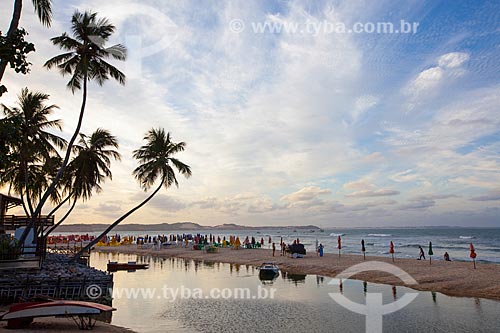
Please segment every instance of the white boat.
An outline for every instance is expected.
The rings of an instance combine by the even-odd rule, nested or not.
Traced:
[[[279,268],[276,264],[272,263],[263,263],[259,268],[259,278],[262,280],[272,280],[279,276],[279,272],[280,272]]]

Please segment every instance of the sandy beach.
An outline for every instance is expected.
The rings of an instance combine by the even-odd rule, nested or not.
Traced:
[[[497,280],[500,275],[500,265],[478,263],[475,270],[472,262],[465,262],[434,260],[431,266],[428,260],[404,259],[396,258],[394,263],[390,257],[383,257],[367,256],[366,261],[380,261],[394,264],[408,273],[417,281],[417,285],[407,286],[417,290],[439,292],[450,296],[475,297],[500,300],[500,285]],[[329,277],[333,277],[349,267],[363,262],[363,256],[351,255],[343,255],[339,258],[337,254],[328,253],[321,257],[314,255],[308,255],[303,258],[296,259],[280,256],[278,250],[275,257],[272,256],[272,251],[267,249],[244,249],[234,250],[222,247],[218,253],[207,253],[189,248],[176,247],[158,250],[148,249],[139,249],[135,244],[126,246],[106,247],[96,247],[95,251],[111,253],[120,253],[155,256],[160,257],[172,257],[237,264],[246,264],[258,266],[263,262],[275,262],[282,270],[295,274],[315,274]],[[370,271],[357,274],[351,278],[370,282],[394,285],[405,285],[399,278],[380,271]]]

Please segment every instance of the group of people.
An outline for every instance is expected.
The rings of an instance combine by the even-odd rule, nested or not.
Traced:
[[[419,247],[419,258],[418,256],[417,260],[426,260],[425,254],[423,249],[420,245]],[[445,261],[451,261],[450,257],[448,253],[449,252],[445,252],[443,256]]]

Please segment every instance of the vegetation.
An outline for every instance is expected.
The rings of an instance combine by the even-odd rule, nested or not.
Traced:
[[[23,4],[22,0],[15,0],[11,21],[6,35],[4,36],[0,33],[0,82],[1,82],[7,66],[9,64],[18,73],[27,74],[29,70],[29,63],[27,62],[26,55],[35,50],[33,44],[24,41],[24,38],[27,33],[24,29],[19,29],[20,22]],[[48,27],[51,25],[52,15],[52,5],[51,0],[32,0],[33,5],[38,17],[42,24]],[[7,91],[6,87],[0,84],[0,96]]]
[[[35,234],[39,237],[48,235],[70,215],[77,202],[89,200],[93,194],[102,191],[102,183],[107,179],[112,179],[111,162],[120,159],[118,140],[108,131],[100,128],[89,136],[80,133],[86,109],[89,82],[94,80],[100,87],[111,78],[125,85],[125,75],[108,62],[109,58],[122,61],[126,59],[126,48],[121,44],[105,47],[116,28],[105,18],[99,18],[96,13],[75,11],[71,20],[71,35],[66,33],[50,40],[64,52],[52,58],[44,64],[47,69],[57,68],[63,76],[70,76],[67,86],[73,93],[82,90],[82,100],[76,128],[69,141],[61,138],[62,124],[59,119],[51,119],[58,106],[49,103],[49,95],[24,88],[19,95],[17,105],[12,107],[1,105],[3,116],[0,120],[0,184],[21,197],[25,213],[32,219],[18,242],[0,240],[0,253],[14,253],[24,242],[31,229],[35,228],[37,219],[48,199],[55,206],[48,215],[52,215],[64,205],[69,203],[69,208],[57,224],[43,235],[41,230],[35,229]],[[121,222],[144,205],[160,191],[162,187],[178,186],[176,171],[186,177],[191,175],[190,167],[172,156],[185,149],[185,142],[173,143],[171,135],[161,128],[151,130],[145,135],[146,144],[133,152],[139,163],[133,174],[145,192],[158,183],[154,191],[143,201],[109,226],[96,240],[105,235]],[[15,0],[11,25],[6,36],[0,36],[0,81],[8,63],[16,72],[27,74],[30,66],[26,54],[35,51],[34,45],[24,40],[27,31],[18,28],[21,15],[22,0]],[[52,9],[50,0],[33,0],[33,4],[41,22],[48,27],[51,23]],[[0,87],[0,94],[6,91],[5,87]],[[87,246],[82,252],[93,246],[94,242]]]
[[[143,201],[118,219],[97,237],[79,252],[75,257],[75,259],[90,249],[104,236],[108,233],[120,223],[151,200],[160,190],[163,186],[167,189],[172,185],[179,186],[173,166],[181,174],[188,178],[192,173],[190,167],[172,156],[179,152],[184,151],[186,144],[185,142],[175,143],[171,141],[170,133],[165,133],[164,129],[159,129],[151,129],[143,139],[148,142],[139,149],[134,151],[134,157],[139,161],[140,165],[135,169],[133,173],[135,177],[139,182],[145,192],[152,187],[159,178],[160,182],[158,187]]]

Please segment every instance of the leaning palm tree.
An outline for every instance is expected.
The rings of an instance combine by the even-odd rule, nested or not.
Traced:
[[[39,19],[44,26],[50,27],[52,19],[52,0],[32,0],[33,5]],[[12,39],[17,32],[19,27],[19,23],[21,18],[22,7],[23,3],[22,0],[15,0],[14,5],[12,17],[7,34],[7,38]],[[0,81],[2,80],[4,73],[8,63],[5,59],[0,59]]]
[[[74,145],[73,151],[77,154],[68,165],[65,174],[67,175],[64,182],[67,196],[49,215],[52,215],[65,201],[72,200],[72,204],[64,216],[53,226],[47,232],[44,236],[47,236],[59,226],[67,218],[74,208],[79,199],[86,201],[92,196],[94,189],[97,194],[102,191],[100,184],[104,182],[107,178],[112,179],[112,174],[110,169],[111,163],[111,159],[120,160],[120,154],[114,149],[118,148],[118,140],[109,131],[99,128],[89,136],[81,133],[79,143]]]
[[[129,216],[142,207],[156,195],[162,187],[168,188],[173,185],[179,186],[173,166],[181,174],[187,178],[192,175],[190,167],[172,156],[177,153],[185,150],[186,142],[175,143],[171,141],[170,133],[165,133],[164,129],[151,129],[144,138],[148,143],[134,152],[134,156],[141,164],[135,169],[133,173],[135,177],[139,182],[145,192],[152,187],[159,178],[160,182],[158,187],[141,203],[122,216],[85,247],[75,256],[75,260],[95,245],[98,241]]]
[[[47,199],[55,189],[67,166],[73,145],[78,136],[83,120],[87,97],[87,85],[90,80],[95,80],[101,87],[110,77],[125,85],[125,75],[105,60],[109,58],[120,60],[126,60],[126,49],[123,45],[119,44],[107,48],[103,46],[115,31],[115,27],[105,18],[98,18],[96,13],[89,12],[81,13],[77,11],[72,15],[72,37],[65,33],[58,37],[54,37],[50,40],[66,52],[54,57],[46,62],[44,66],[50,69],[56,66],[63,75],[72,76],[67,85],[73,93],[77,90],[83,89],[82,102],[77,126],[71,138],[61,167],[54,180],[42,197],[35,210],[33,218],[21,237],[20,242],[24,241],[35,222],[35,218],[39,215]]]
[[[49,131],[54,129],[61,130],[61,120],[48,120],[57,107],[56,105],[47,105],[49,95],[38,92],[32,92],[24,88],[18,98],[18,106],[12,108],[2,105],[3,112],[6,117],[2,120],[9,125],[10,136],[5,139],[5,145],[8,149],[8,154],[12,157],[0,172],[0,185],[8,185],[15,192],[26,198],[26,202],[30,208],[29,215],[33,214],[33,205],[40,199],[41,195],[47,188],[54,174],[54,170],[58,165],[59,158],[58,149],[66,148],[66,140]],[[53,193],[51,199],[57,200],[56,193]]]

